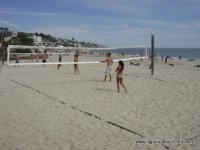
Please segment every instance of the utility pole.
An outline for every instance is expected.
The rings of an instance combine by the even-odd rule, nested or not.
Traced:
[[[4,52],[3,53],[4,49],[3,43],[4,41],[4,28],[0,29],[1,33],[2,31],[1,36],[1,48],[2,52],[1,53],[1,58],[2,64],[3,66],[3,62]]]

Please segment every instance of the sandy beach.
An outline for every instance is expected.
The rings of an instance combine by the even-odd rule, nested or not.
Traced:
[[[155,61],[155,72],[154,76],[150,76],[149,64],[150,60],[143,60],[140,66],[131,66],[129,62],[125,62],[124,78],[124,83],[128,91],[126,94],[121,87],[121,92],[117,94],[116,75],[114,72],[112,82],[102,82],[106,65],[105,63],[99,64],[90,64],[80,65],[80,75],[74,75],[73,69],[73,65],[64,65],[58,70],[56,65],[47,65],[46,67],[36,66],[23,66],[17,67],[4,65],[1,70],[0,81],[0,150],[166,150],[199,150],[200,146],[200,69],[193,66],[199,64],[200,62],[192,62],[181,60],[171,60],[166,64],[160,60]],[[104,57],[93,57],[94,60],[102,60]],[[83,56],[79,60],[87,60],[87,57]],[[113,70],[117,67],[117,63],[114,63]],[[174,66],[169,65],[171,62]]]

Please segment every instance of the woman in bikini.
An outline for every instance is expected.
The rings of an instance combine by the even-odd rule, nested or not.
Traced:
[[[118,91],[116,92],[120,92],[120,86],[119,88],[120,84],[121,84],[121,85],[124,89],[126,92],[127,94],[127,89],[125,87],[123,83],[123,78],[122,73],[124,69],[124,62],[123,61],[119,61],[119,64],[115,71],[116,73],[117,71],[117,75],[116,78]]]
[[[79,68],[78,64],[74,64],[74,72],[76,75],[76,71],[79,75]],[[79,61],[78,56],[78,54],[75,54],[74,57],[74,62],[78,62]]]

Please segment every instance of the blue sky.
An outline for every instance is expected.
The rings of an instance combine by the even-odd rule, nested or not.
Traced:
[[[155,34],[155,47],[177,47],[186,48],[190,47],[195,48],[200,48],[200,0],[1,0],[0,7],[0,26],[7,27],[14,31],[33,32],[40,32],[53,35],[59,37],[71,39],[73,37],[80,41],[88,41],[106,45],[109,46],[128,46],[144,44],[150,45],[151,39],[151,34]]]

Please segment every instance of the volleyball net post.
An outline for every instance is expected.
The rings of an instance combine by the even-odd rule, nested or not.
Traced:
[[[155,58],[154,51],[154,35],[152,35],[151,38],[151,73],[152,77],[154,73],[154,56]]]

